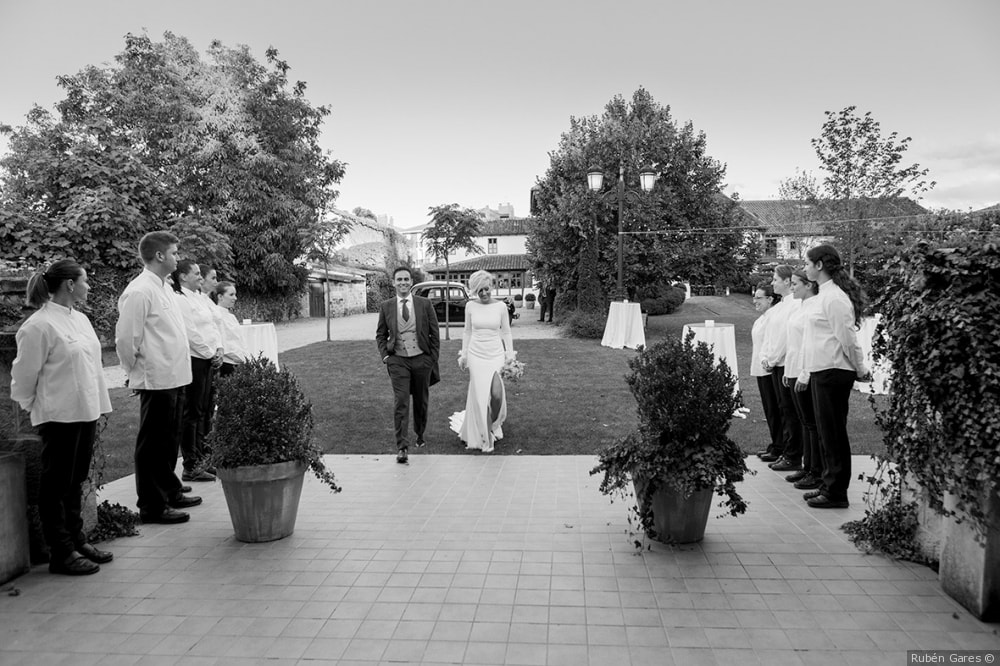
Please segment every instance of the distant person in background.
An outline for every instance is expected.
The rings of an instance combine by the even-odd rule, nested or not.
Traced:
[[[547,286],[540,290],[540,298],[542,301],[542,306],[539,321],[545,321],[546,313],[548,313],[548,322],[552,323],[554,310],[554,303],[556,295],[556,289],[550,286]]]
[[[766,448],[756,453],[764,462],[772,462],[778,459],[783,449],[783,430],[779,405],[770,372],[765,370],[761,362],[761,353],[763,349],[765,331],[769,321],[772,306],[781,301],[779,297],[775,295],[771,284],[762,281],[754,291],[753,298],[754,309],[761,315],[754,322],[751,333],[752,343],[752,351],[750,363],[750,375],[756,378],[757,384],[761,399],[763,411],[769,431],[770,442]]]
[[[50,550],[49,572],[67,575],[86,575],[99,572],[99,564],[112,561],[112,553],[99,550],[87,542],[82,520],[82,484],[88,477],[96,435],[97,418],[112,410],[103,370],[101,344],[87,316],[74,308],[85,302],[90,289],[86,271],[73,260],[63,258],[30,278],[26,295],[28,304],[37,309],[16,332],[17,355],[11,370],[11,398],[30,414],[32,426],[37,426],[43,443],[38,505],[44,536]]]
[[[210,300],[200,293],[203,278],[199,265],[189,260],[181,260],[173,274],[174,285],[178,306],[184,321],[189,350],[192,379],[185,392],[181,436],[181,448],[184,468],[182,479],[189,482],[209,482],[215,480],[215,475],[204,466],[207,453],[205,446],[205,417],[208,410],[215,370],[221,366],[223,354],[222,338],[215,321]]]
[[[165,230],[147,233],[139,242],[139,254],[144,266],[143,272],[131,281],[118,299],[119,319],[116,326],[116,346],[122,369],[126,372],[128,384],[140,397],[140,420],[135,453],[135,477],[140,517],[146,523],[179,523],[189,520],[190,515],[176,508],[199,505],[201,498],[184,495],[185,488],[174,472],[177,459],[185,387],[191,382],[191,366],[183,317],[167,280],[178,264],[178,238]]]
[[[771,373],[782,421],[783,433],[782,439],[783,447],[779,459],[768,464],[770,468],[779,472],[800,470],[801,466],[803,450],[802,427],[792,399],[792,389],[784,384],[784,368],[787,351],[787,333],[788,321],[793,312],[798,309],[800,302],[793,297],[791,288],[792,268],[787,265],[779,265],[774,269],[772,279],[772,288],[775,294],[781,297],[781,301],[770,310],[768,323],[765,329],[761,355],[761,361],[765,370]]]
[[[237,299],[237,292],[234,283],[227,281],[218,282],[210,296],[217,307],[215,313],[222,337],[222,341],[224,352],[222,365],[220,369],[220,377],[231,375],[237,365],[243,363],[249,359],[249,354],[244,345],[239,322],[232,311]]]
[[[812,390],[816,422],[823,454],[823,482],[820,488],[803,494],[809,506],[815,508],[845,508],[849,506],[847,491],[851,478],[851,452],[847,426],[850,396],[855,380],[867,381],[870,376],[857,335],[863,313],[865,298],[862,289],[847,273],[835,247],[823,244],[807,251],[806,275],[819,285],[816,305],[807,318],[804,331],[805,346],[803,380]]]
[[[806,490],[818,489],[822,483],[822,470],[823,466],[819,435],[816,424],[812,393],[809,384],[798,380],[803,371],[802,363],[806,341],[804,337],[805,323],[817,301],[814,297],[818,292],[818,284],[809,280],[805,272],[801,270],[794,270],[791,280],[792,295],[800,301],[800,307],[792,313],[788,320],[787,339],[787,351],[784,372],[784,382],[787,387],[792,388],[792,400],[802,426],[803,448],[802,469],[786,476],[787,481],[794,483],[795,488]]]

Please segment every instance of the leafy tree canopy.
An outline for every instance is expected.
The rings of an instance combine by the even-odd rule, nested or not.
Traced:
[[[368,218],[373,220],[377,220],[376,214],[372,211],[370,209],[358,206],[353,209],[352,212],[355,216],[360,217]]]
[[[302,254],[313,219],[338,196],[333,187],[344,176],[344,165],[325,154],[318,145],[321,125],[329,110],[307,102],[304,82],[288,83],[288,66],[271,47],[261,64],[244,45],[233,49],[213,40],[204,60],[185,38],[166,33],[161,43],[142,35],[126,35],[124,49],[109,67],[90,66],[58,81],[66,93],[53,114],[35,106],[22,128],[0,127],[9,136],[10,154],[0,161],[0,257],[25,256],[39,263],[70,253],[88,264],[134,268],[136,243],[143,233],[157,228],[172,228],[183,240],[183,253],[237,275],[242,291],[271,296],[289,296],[304,287],[305,270],[292,262]]]
[[[624,204],[623,231],[653,233],[624,236],[624,287],[634,298],[657,294],[664,284],[677,277],[707,284],[715,283],[734,284],[743,281],[756,259],[757,249],[739,229],[740,215],[735,203],[721,194],[725,167],[707,154],[707,137],[689,122],[679,127],[671,116],[669,107],[658,104],[646,90],[639,88],[628,102],[619,95],[609,102],[601,116],[570,119],[570,129],[562,135],[558,148],[550,153],[550,168],[535,188],[533,202],[539,220],[528,240],[529,255],[536,273],[552,278],[564,290],[584,292],[593,288],[586,285],[596,279],[603,294],[612,293],[617,277],[617,202],[612,197],[596,195],[587,190],[587,172],[595,165],[605,170],[605,190],[613,190],[619,166],[623,169],[626,190],[633,193]],[[641,194],[639,171],[648,166],[661,173],[653,192]]]

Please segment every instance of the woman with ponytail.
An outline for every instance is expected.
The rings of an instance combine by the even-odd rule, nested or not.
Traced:
[[[851,477],[851,452],[847,428],[850,395],[855,381],[870,376],[857,335],[865,303],[863,290],[846,272],[836,249],[830,245],[818,245],[807,252],[806,274],[809,280],[817,282],[820,288],[814,305],[806,319],[804,331],[803,369],[799,379],[812,390],[814,411],[823,459],[822,486],[803,495],[810,506],[816,508],[845,508],[849,506],[847,491]]]
[[[89,289],[87,272],[72,259],[55,261],[46,271],[37,273],[28,281],[27,302],[37,309],[16,332],[17,354],[12,366],[11,396],[30,414],[32,426],[38,426],[43,445],[41,458],[42,466],[39,493],[39,509],[44,535],[50,550],[49,572],[69,575],[88,575],[100,570],[99,564],[113,560],[112,553],[99,550],[86,541],[81,512],[83,483],[89,474],[98,417],[112,410],[102,366],[101,344],[88,318],[74,307],[86,301]]]

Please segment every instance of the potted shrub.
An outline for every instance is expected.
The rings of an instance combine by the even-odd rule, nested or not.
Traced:
[[[307,467],[336,493],[341,490],[333,474],[322,462],[322,451],[312,441],[313,420],[311,403],[306,399],[293,375],[286,369],[280,370],[262,355],[236,367],[234,372],[219,382],[215,423],[208,440],[211,449],[210,464],[216,467],[225,495],[236,537],[239,541],[262,542],[284,538],[293,532],[304,475]]]
[[[668,543],[688,543],[702,540],[711,507],[713,492],[726,499],[722,504],[734,516],[745,513],[747,504],[737,491],[736,484],[749,473],[741,449],[728,435],[732,415],[742,402],[727,364],[716,362],[710,348],[703,343],[693,344],[693,333],[683,340],[668,338],[638,352],[629,363],[631,372],[625,377],[637,402],[639,428],[603,449],[591,474],[603,474],[600,490],[606,494],[627,495],[629,483],[633,482],[640,524],[649,537]]]
[[[515,307],[519,308],[523,306],[523,298],[522,294],[515,294],[513,298],[514,300]]]
[[[534,293],[529,292],[524,296],[525,305],[527,309],[534,309],[536,298]]]

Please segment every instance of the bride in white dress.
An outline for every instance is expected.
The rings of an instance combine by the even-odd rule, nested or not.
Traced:
[[[461,368],[469,370],[470,378],[465,410],[451,415],[451,427],[466,444],[467,448],[489,452],[493,451],[495,441],[503,437],[502,426],[507,414],[505,391],[500,372],[506,359],[515,359],[508,311],[505,304],[491,297],[493,277],[488,271],[478,271],[470,277],[469,286],[476,299],[467,302],[462,346],[458,361]]]

